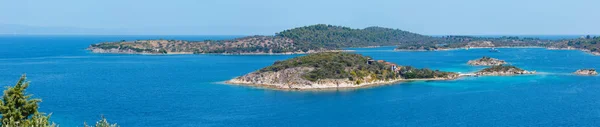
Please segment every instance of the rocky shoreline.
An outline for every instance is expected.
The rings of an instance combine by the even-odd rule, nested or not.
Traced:
[[[315,68],[292,68],[284,70],[277,72],[273,72],[261,73],[255,72],[242,76],[234,78],[224,82],[227,84],[259,87],[272,89],[283,90],[331,90],[344,89],[361,88],[385,85],[389,85],[394,84],[401,82],[412,81],[424,81],[447,80],[451,80],[456,79],[460,77],[459,75],[454,75],[443,78],[435,78],[413,79],[403,79],[401,78],[389,80],[379,80],[367,81],[357,84],[356,85],[356,81],[352,81],[348,79],[323,79],[316,81],[310,81],[300,78],[301,75],[305,73],[314,69]]]
[[[129,49],[124,50],[120,49],[112,48],[114,49],[105,49],[92,47],[88,47],[90,48],[85,49],[91,51],[92,53],[105,54],[133,54],[154,55],[164,55],[185,54],[210,54],[231,55],[285,55],[306,54],[314,53],[329,52],[352,52],[352,50],[326,50],[318,51],[310,50],[306,52],[293,52],[273,53],[264,53],[260,52],[252,53],[204,53],[184,52],[168,52],[164,53],[150,52],[139,52]]]
[[[309,85],[302,87],[283,87],[281,86],[286,86],[286,84],[273,84],[259,83],[244,81],[236,79],[232,79],[224,82],[226,83],[224,84],[236,85],[249,86],[265,88],[271,89],[282,90],[308,91],[319,90],[330,90],[349,89],[364,88],[396,84],[401,82],[420,81],[434,81],[451,80],[458,79],[458,77],[450,79],[446,78],[417,79],[401,79],[385,81],[376,81],[372,82],[364,83],[358,85],[350,83],[343,83],[341,84],[333,82],[328,83],[314,84]]]

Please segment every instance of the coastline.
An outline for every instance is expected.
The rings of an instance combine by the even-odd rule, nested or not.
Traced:
[[[307,52],[293,52],[273,53],[203,53],[183,52],[173,52],[161,53],[141,52],[136,52],[131,50],[123,51],[125,50],[111,49],[107,49],[91,48],[92,47],[85,49],[88,50],[92,53],[99,54],[130,54],[151,55],[289,55],[308,54],[312,53],[331,52],[354,52],[354,50],[326,50],[318,51],[310,50]]]
[[[309,87],[298,87],[290,88],[280,87],[285,85],[283,84],[275,84],[255,83],[244,81],[238,80],[237,77],[227,81],[222,82],[225,84],[243,86],[247,86],[263,88],[275,90],[294,91],[329,91],[334,90],[353,89],[366,88],[379,86],[392,85],[397,84],[402,82],[421,81],[435,81],[454,80],[459,78],[463,76],[457,76],[453,78],[441,78],[419,79],[399,79],[384,81],[377,81],[359,84],[345,84],[347,83],[339,84],[332,84],[334,83],[326,84],[321,84],[317,83],[309,85],[305,85]]]

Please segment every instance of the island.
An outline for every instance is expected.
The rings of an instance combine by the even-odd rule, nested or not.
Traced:
[[[499,66],[494,66],[486,68],[477,72],[475,72],[475,75],[479,75],[486,76],[484,75],[501,76],[520,75],[527,74],[533,74],[537,73],[534,71],[530,71],[524,70],[514,66],[510,65],[497,65]]]
[[[138,54],[298,54],[324,52],[340,50],[350,47],[367,47],[390,46],[397,45],[401,43],[408,43],[413,44],[418,43],[424,40],[431,40],[437,37],[426,36],[397,29],[393,29],[380,27],[369,27],[362,29],[354,29],[347,27],[321,24],[313,25],[286,30],[277,33],[273,36],[266,36],[258,35],[226,40],[209,40],[199,41],[177,40],[137,40],[131,41],[123,40],[115,42],[104,42],[90,45],[87,49],[94,53]]]
[[[498,59],[485,56],[479,59],[474,60],[470,60],[466,63],[469,65],[478,66],[496,66],[506,64],[508,63],[503,60],[500,60]]]
[[[347,27],[323,24],[317,24],[308,26],[294,28],[275,33],[275,35],[256,35],[224,40],[166,40],[162,39],[152,40],[124,40],[92,44],[86,49],[94,53],[135,54],[298,54],[339,51],[345,48],[358,47],[367,47],[396,46],[395,50],[400,51],[436,51],[460,49],[481,48],[504,48],[527,47],[537,47],[550,49],[571,50],[581,50],[596,55],[600,55],[600,37],[587,36],[575,39],[555,40],[513,36],[493,37],[457,36],[428,36],[401,30],[374,26],[361,29],[355,29]]]
[[[581,75],[596,75],[598,74],[595,69],[580,69],[575,72],[574,73],[574,74]]]
[[[357,54],[344,52],[325,52],[310,54],[282,61],[277,61],[272,65],[225,82],[229,84],[236,84],[262,87],[285,90],[309,90],[328,89],[351,88],[356,88],[374,86],[378,85],[391,84],[402,81],[423,80],[448,80],[455,79],[459,77],[457,73],[426,69],[420,69],[409,66],[402,66],[381,60],[374,60],[368,57]]]

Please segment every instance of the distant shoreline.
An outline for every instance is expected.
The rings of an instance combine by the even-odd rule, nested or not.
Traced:
[[[394,49],[394,51],[405,52],[409,52],[413,51],[417,52],[438,51],[447,51],[456,50],[460,50],[465,49],[463,50],[474,49],[480,49],[491,48],[506,49],[513,48],[517,49],[522,48],[541,48],[549,50],[578,50],[596,56],[600,56],[600,52],[591,52],[591,51],[586,49],[572,48],[573,47],[565,48],[556,48],[552,47],[534,46],[528,46],[516,47],[506,46],[503,46],[499,47],[475,47],[463,48],[465,47],[459,48],[452,48],[433,50],[419,50],[401,49]]]
[[[356,50],[327,50],[319,51],[299,52],[294,52],[274,53],[203,53],[183,52],[177,52],[157,53],[138,52],[130,51],[126,51],[115,49],[103,49],[90,47],[90,48],[85,49],[88,50],[92,53],[101,54],[129,54],[150,55],[291,55],[308,54],[312,53],[329,52],[353,52]]]

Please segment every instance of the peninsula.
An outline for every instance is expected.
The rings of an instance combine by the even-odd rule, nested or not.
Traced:
[[[419,80],[450,80],[460,77],[457,73],[426,69],[419,69],[408,66],[402,66],[381,60],[374,60],[368,57],[357,54],[341,52],[326,52],[322,53],[316,53],[289,59],[282,61],[277,61],[272,65],[225,82],[229,84],[234,84],[254,86],[286,90],[303,90],[326,89],[351,88],[355,88],[373,86],[387,84],[391,84],[402,81]]]
[[[470,60],[466,63],[469,65],[478,66],[496,66],[506,64],[508,63],[503,60],[500,60],[498,59],[485,56],[479,59],[474,60]]]

